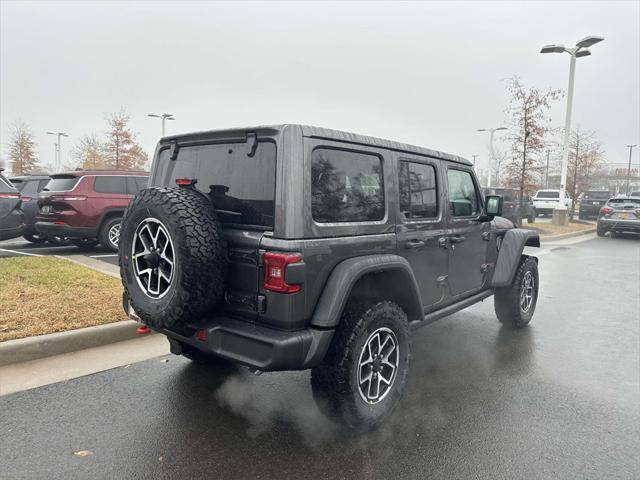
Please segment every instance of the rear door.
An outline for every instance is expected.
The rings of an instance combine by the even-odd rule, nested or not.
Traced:
[[[448,240],[449,248],[449,262],[448,281],[452,297],[457,300],[461,297],[469,296],[482,288],[485,281],[487,250],[489,239],[490,222],[479,222],[479,218],[482,212],[482,199],[475,176],[470,168],[452,163],[448,163],[445,174],[448,199],[447,217],[449,230]]]
[[[196,179],[195,188],[210,199],[222,223],[224,236],[227,242],[228,268],[226,279],[225,308],[235,315],[251,318],[256,318],[262,307],[264,298],[260,298],[261,279],[260,244],[265,232],[273,232],[275,211],[276,145],[273,140],[259,139],[253,153],[245,141],[190,144],[186,142],[180,145],[176,160],[171,160],[169,147],[160,151],[150,185],[176,186],[176,179]]]
[[[420,157],[401,156],[398,161],[399,214],[396,230],[398,251],[410,264],[420,288],[424,311],[435,309],[444,297],[444,282],[447,272],[448,252],[446,248],[447,227],[441,203],[441,187],[437,179],[437,163]]]

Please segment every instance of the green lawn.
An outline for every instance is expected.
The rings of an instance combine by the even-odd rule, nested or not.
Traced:
[[[47,257],[13,257],[0,259],[0,342],[8,340],[104,324],[126,319],[121,303],[122,287],[120,280],[62,259]]]

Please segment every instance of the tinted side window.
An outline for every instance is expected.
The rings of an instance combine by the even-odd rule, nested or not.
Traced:
[[[400,209],[405,218],[409,219],[437,217],[438,213],[436,181],[436,177],[435,168],[431,165],[422,164],[413,162],[401,161],[399,164],[399,183]]]
[[[49,182],[48,178],[43,180],[40,180],[38,183],[38,192],[41,192],[44,188]]]
[[[120,176],[96,176],[94,186],[94,191],[98,193],[123,194],[127,194],[126,183],[126,177]]]
[[[448,178],[448,191],[449,207],[453,217],[465,217],[479,214],[479,208],[478,195],[470,172],[453,169],[449,169],[447,174]]]
[[[315,221],[324,223],[331,222],[345,222],[374,221],[383,220],[385,213],[384,188],[383,183],[381,158],[375,155],[348,151],[324,148],[318,148],[313,151],[311,156],[312,202],[312,216]]]

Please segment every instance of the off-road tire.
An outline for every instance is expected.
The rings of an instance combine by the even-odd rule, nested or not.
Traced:
[[[119,254],[121,277],[125,292],[134,310],[144,323],[155,328],[170,328],[175,330],[201,318],[202,314],[214,308],[223,297],[226,268],[226,246],[216,212],[208,199],[197,191],[187,187],[154,187],[140,191],[126,209],[121,224]],[[137,227],[145,220],[150,218],[162,222],[171,238],[174,251],[174,271],[171,283],[162,298],[152,298],[143,291],[135,276],[133,262],[131,258],[133,242]]]
[[[122,217],[113,217],[105,221],[101,228],[99,235],[99,242],[103,248],[113,252],[118,252],[118,245],[114,244],[109,238],[109,232],[112,227],[122,222]]]
[[[406,314],[397,304],[390,301],[383,301],[376,303],[369,303],[362,301],[350,301],[346,307],[323,362],[311,371],[311,381],[312,391],[318,407],[328,416],[336,419],[353,430],[364,431],[374,428],[390,415],[397,404],[405,387],[410,357],[410,332]],[[393,331],[397,339],[399,348],[397,371],[388,393],[379,403],[369,404],[361,397],[357,383],[360,355],[370,335],[383,326]]]
[[[45,238],[39,235],[35,234],[26,234],[22,236],[31,243],[36,244],[40,244],[45,242],[46,240]]]
[[[520,262],[512,283],[510,286],[496,289],[494,297],[494,304],[495,312],[499,321],[504,325],[520,328],[528,325],[534,313],[538,296],[538,266],[535,258],[523,255]],[[521,293],[523,285],[523,281],[529,271],[533,277],[534,283],[532,304],[525,312],[521,306]]]
[[[597,225],[597,229],[596,230],[597,236],[602,237],[604,237],[607,232],[607,230],[606,228],[599,225]]]
[[[70,243],[77,247],[81,249],[87,249],[92,248],[99,244],[97,239],[89,238],[81,238],[79,239],[69,239]]]

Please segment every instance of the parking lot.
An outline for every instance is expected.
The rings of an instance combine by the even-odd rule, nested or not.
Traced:
[[[340,426],[321,414],[311,398],[308,372],[266,373],[257,377],[242,369],[223,372],[198,366],[181,357],[163,357],[67,381],[0,397],[3,421],[0,427],[0,469],[2,478],[445,478],[639,478],[638,458],[640,414],[638,403],[638,272],[639,244],[636,237],[598,238],[593,234],[566,242],[545,244],[540,252],[541,291],[535,317],[529,328],[517,331],[499,326],[490,299],[416,332],[408,388],[393,416],[381,429],[363,436],[345,436]],[[610,272],[616,272],[616,282],[609,281]]]
[[[118,257],[116,253],[107,251],[98,246],[97,247],[81,249],[73,245],[67,246],[55,246],[47,243],[43,244],[34,244],[27,241],[21,237],[0,242],[0,258],[7,257],[34,256],[60,256],[64,257],[81,255],[88,258],[113,265],[118,265]]]

